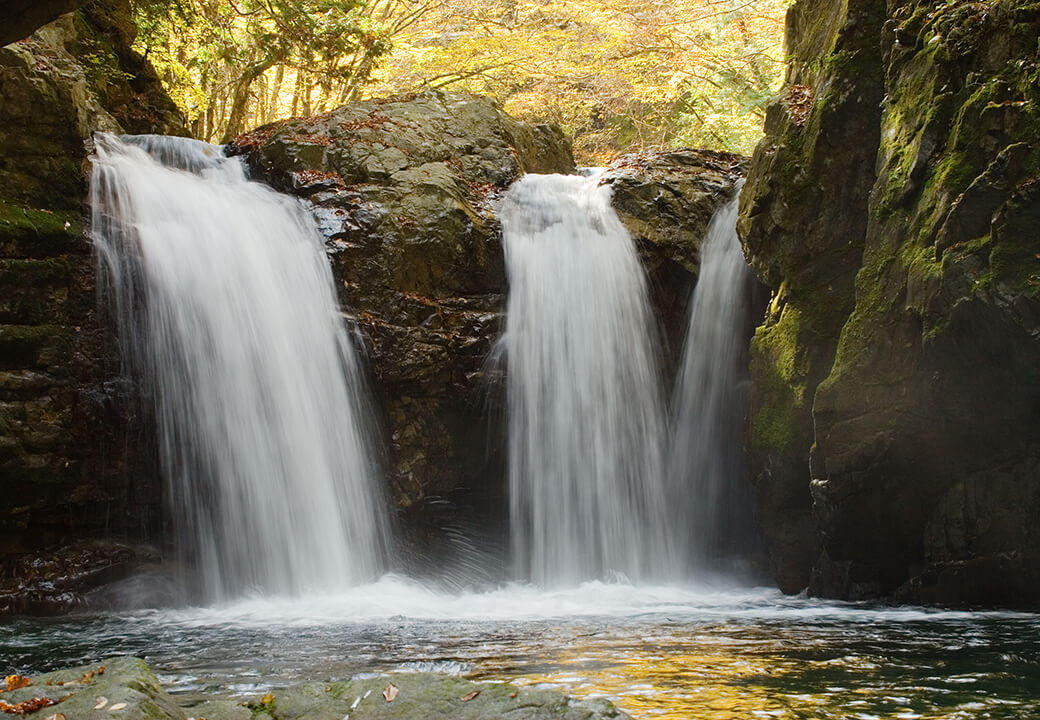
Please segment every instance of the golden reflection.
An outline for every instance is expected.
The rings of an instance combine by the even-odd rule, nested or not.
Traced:
[[[654,718],[660,720],[731,720],[750,718],[799,718],[789,710],[788,703],[762,685],[762,680],[772,681],[789,671],[782,658],[737,653],[733,647],[705,645],[693,651],[688,648],[645,647],[642,651],[629,648],[572,648],[560,651],[553,662],[562,669],[541,673],[526,674],[512,681],[518,684],[552,684],[577,697],[611,697],[619,708],[635,718]],[[806,708],[815,705],[809,698],[801,698]]]

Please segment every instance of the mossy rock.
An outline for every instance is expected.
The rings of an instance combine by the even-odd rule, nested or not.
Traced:
[[[90,665],[61,670],[34,677],[30,686],[4,693],[3,699],[14,706],[35,698],[46,698],[59,703],[24,715],[39,720],[59,712],[70,720],[186,720],[187,715],[165,691],[144,660],[127,657],[106,658],[97,665]]]

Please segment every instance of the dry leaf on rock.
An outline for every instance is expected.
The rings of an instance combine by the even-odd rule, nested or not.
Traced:
[[[93,709],[103,709],[108,702],[108,699],[104,696],[100,696],[96,698],[96,703]]]
[[[118,703],[113,705],[109,708],[109,712],[117,712],[122,710],[127,707],[127,703],[123,702],[124,703]]]
[[[481,690],[475,690],[469,693],[468,693],[461,698],[462,702],[468,702],[474,699],[480,694]]]
[[[10,691],[28,686],[31,684],[31,680],[27,677],[16,674],[5,676],[5,682],[6,688],[2,691]]]
[[[383,690],[382,694],[386,702],[392,702],[397,696],[399,692],[399,688],[395,684],[391,683]]]
[[[0,712],[18,715],[23,715],[34,712],[40,709],[57,704],[57,702],[48,698],[33,698],[13,705],[1,700],[0,701]]]

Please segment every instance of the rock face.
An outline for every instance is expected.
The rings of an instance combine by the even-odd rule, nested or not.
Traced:
[[[602,182],[611,186],[613,206],[634,239],[649,280],[653,305],[661,324],[666,344],[664,354],[667,366],[673,370],[681,354],[688,323],[688,306],[699,269],[700,248],[713,214],[735,191],[735,184],[743,177],[748,159],[735,154],[704,150],[682,150],[671,152],[624,156],[610,165],[602,177]]]
[[[41,26],[54,20],[64,13],[70,12],[82,4],[81,0],[9,0],[0,10],[0,46],[24,39]]]
[[[525,126],[504,114],[490,100],[476,96],[436,94],[350,104],[321,117],[292,120],[260,128],[236,140],[230,152],[244,153],[255,173],[278,189],[296,193],[311,201],[326,236],[344,307],[350,308],[367,347],[374,388],[390,437],[393,498],[405,511],[461,491],[495,488],[501,475],[496,428],[489,423],[488,397],[492,390],[487,359],[500,330],[505,277],[504,261],[492,205],[495,196],[523,172],[570,172],[575,169],[569,145],[558,128]]]
[[[230,152],[243,154],[256,175],[280,189],[300,195],[312,204],[326,237],[344,306],[350,309],[368,349],[374,390],[386,421],[395,501],[405,514],[420,514],[448,500],[495,515],[480,524],[503,529],[505,508],[500,376],[493,350],[500,333],[507,281],[493,201],[522,173],[575,172],[569,145],[557,128],[519,124],[485,98],[462,94],[433,93],[420,96],[356,103],[316,118],[297,119],[262,127],[235,140]],[[654,288],[659,312],[675,339],[673,353],[678,353],[685,324],[685,311],[696,273],[699,244],[713,210],[731,194],[744,159],[726,154],[691,151],[624,159],[608,169],[602,180],[614,188],[615,205],[637,239]]]
[[[0,578],[17,570],[6,563],[21,553],[76,539],[105,536],[142,538],[156,535],[159,491],[140,450],[142,427],[126,421],[135,413],[127,391],[116,378],[118,367],[96,316],[93,262],[84,232],[85,163],[90,135],[94,130],[175,132],[184,126],[150,69],[129,48],[128,4],[111,1],[63,16],[27,39],[0,49],[0,275],[4,290],[0,303],[0,493],[8,500],[0,521]]]
[[[906,601],[1040,606],[1040,535],[1034,522],[1040,502],[1040,249],[1037,239],[1040,108],[1038,76],[1040,9],[1019,0],[940,6],[903,0],[883,8],[875,3],[799,0],[788,13],[787,42],[792,58],[784,97],[769,110],[765,139],[756,150],[742,202],[744,250],[761,278],[774,289],[773,303],[752,344],[752,402],[748,434],[759,512],[782,589],[845,598],[888,596]]]
[[[387,675],[355,680],[316,683],[283,689],[241,702],[236,699],[175,696],[167,693],[144,660],[128,657],[112,657],[96,665],[60,670],[29,679],[30,684],[0,694],[0,701],[29,712],[16,713],[41,720],[58,712],[69,719],[87,720],[117,717],[127,720],[187,720],[188,716],[218,720],[248,720],[256,717],[271,720],[333,720],[349,716],[361,720],[390,718],[404,720],[436,717],[469,720],[508,717],[523,720],[623,720],[628,717],[606,700],[576,701],[553,691],[522,688],[505,683],[475,683],[456,677],[425,673]],[[41,710],[28,711],[35,699],[43,699]],[[383,694],[393,685],[394,691]]]

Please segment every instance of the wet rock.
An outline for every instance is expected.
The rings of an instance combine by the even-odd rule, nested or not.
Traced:
[[[805,87],[813,103],[800,125],[782,102],[770,108],[766,138],[755,153],[742,206],[746,254],[775,292],[771,309],[753,344],[750,442],[763,520],[782,587],[836,597],[891,596],[904,601],[1037,607],[1040,603],[1036,569],[1040,540],[1034,520],[1040,498],[1040,247],[1037,242],[1040,159],[1035,141],[1040,100],[1035,80],[1040,16],[1029,3],[1010,0],[979,6],[936,6],[909,0],[888,5],[800,1],[788,15],[788,45],[795,50],[787,88]]]
[[[46,615],[64,613],[84,608],[91,593],[96,593],[105,585],[114,583],[139,571],[147,565],[158,561],[158,554],[153,548],[98,541],[84,541],[49,552],[30,555],[0,562],[0,614]]]
[[[94,130],[183,132],[183,121],[147,63],[130,49],[133,30],[126,1],[107,0],[59,18],[27,38],[0,49],[0,282],[5,290],[0,301],[0,492],[10,502],[0,518],[0,563],[93,536],[145,538],[157,528],[159,499],[143,425],[139,422],[133,389],[118,381],[118,362],[113,344],[97,314],[93,259],[84,231],[85,163]],[[31,600],[33,608],[50,602]]]
[[[56,703],[23,716],[40,720],[59,713],[68,720],[113,720],[186,720],[187,715],[161,686],[158,680],[143,660],[127,657],[106,658],[101,663],[57,671],[34,677],[30,686],[3,693],[0,698],[13,706],[37,698],[45,698]]]
[[[602,720],[629,717],[604,700],[575,701],[555,691],[520,688],[507,683],[474,683],[461,678],[434,674],[395,674],[376,678],[310,685],[274,692],[270,703],[265,706],[257,699],[251,703],[250,708],[265,710],[276,720],[299,718],[303,720],[339,720],[347,715],[356,720],[405,720],[438,717],[472,720],[507,717],[525,720]],[[384,690],[392,686],[397,690],[384,694]]]
[[[254,717],[275,720],[339,720],[348,716],[357,720],[429,718],[455,718],[473,720],[507,717],[525,720],[623,720],[628,717],[606,700],[577,701],[554,691],[517,687],[507,683],[476,683],[457,677],[429,673],[397,674],[363,679],[307,684],[273,691],[244,701],[206,696],[190,697],[169,695],[143,660],[127,657],[113,657],[96,664],[61,670],[34,677],[28,686],[0,694],[1,699],[13,706],[41,697],[55,703],[24,716],[41,720],[59,711],[69,720],[186,720],[190,717],[211,720],[247,720]]]
[[[634,240],[648,276],[652,303],[661,322],[666,344],[664,355],[670,366],[678,362],[688,324],[687,308],[699,270],[700,247],[713,214],[735,191],[735,183],[744,176],[748,158],[730,153],[705,150],[686,149],[677,151],[626,155],[611,163],[602,176],[602,182],[612,188],[612,204]]]
[[[497,195],[523,172],[572,172],[575,167],[568,142],[556,127],[524,125],[505,114],[489,99],[466,94],[429,93],[424,95],[354,103],[315,118],[297,119],[262,127],[235,140],[230,152],[244,154],[255,174],[280,189],[303,196],[311,203],[325,237],[343,302],[364,338],[375,391],[390,439],[394,497],[399,508],[419,507],[430,498],[462,494],[476,496],[479,504],[501,489],[500,444],[489,418],[488,396],[495,394],[486,361],[501,330],[501,310],[506,284],[503,254],[492,206]]]

